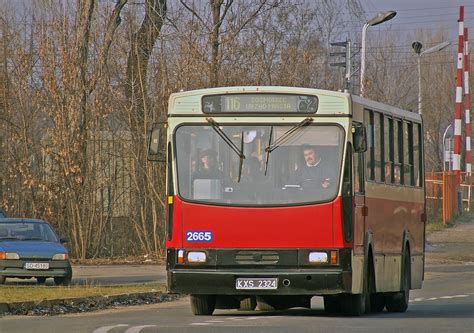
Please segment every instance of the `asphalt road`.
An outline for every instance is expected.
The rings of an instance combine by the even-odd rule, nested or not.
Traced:
[[[0,333],[21,332],[91,332],[95,333],[180,332],[381,332],[414,332],[419,333],[474,332],[474,221],[429,235],[426,257],[427,261],[425,279],[422,290],[411,291],[409,310],[405,313],[391,313],[385,312],[356,318],[329,315],[324,312],[321,298],[315,297],[312,301],[312,309],[294,309],[270,312],[257,311],[217,310],[213,316],[195,316],[191,314],[188,297],[174,302],[150,305],[119,308],[89,313],[48,317],[13,316],[0,318]],[[164,281],[165,272],[163,267],[153,265],[119,266],[83,266],[75,270],[75,283],[81,283],[95,281],[99,283],[123,283]]]
[[[188,298],[169,303],[114,309],[90,313],[49,317],[35,317],[13,316],[0,319],[0,332],[92,332],[96,333],[113,332],[245,332],[379,332],[441,332],[474,332],[474,264],[470,262],[460,264],[440,264],[428,266],[423,289],[412,291],[410,307],[406,313],[382,313],[358,318],[327,315],[323,310],[322,300],[317,297],[313,298],[312,309],[294,309],[270,312],[257,311],[217,310],[213,316],[195,316],[191,314]]]
[[[166,269],[164,266],[154,265],[103,265],[101,266],[73,266],[73,284],[82,284],[86,283],[111,285],[112,284],[126,284],[149,283],[166,283]]]
[[[73,277],[72,284],[77,284],[82,285],[86,284],[101,285],[128,284],[147,283],[166,283],[166,270],[164,266],[147,264],[149,265],[134,265],[129,264],[125,265],[73,265]],[[10,285],[15,284],[36,284],[36,279],[17,279],[9,278],[6,283]],[[46,284],[49,285],[54,285],[53,279],[47,279]]]

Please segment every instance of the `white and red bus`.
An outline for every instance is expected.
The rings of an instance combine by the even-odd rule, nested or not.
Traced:
[[[190,294],[192,311],[196,315],[211,315],[216,308],[267,309],[284,309],[292,307],[309,307],[311,296],[324,296],[325,311],[354,315],[384,310],[402,312],[407,309],[410,289],[421,288],[424,272],[424,245],[425,215],[422,120],[418,114],[345,93],[311,89],[284,87],[227,87],[182,92],[170,95],[167,124],[157,124],[152,131],[150,143],[150,159],[167,161],[167,215],[166,234],[168,285],[170,292]],[[165,142],[166,149],[159,148]]]

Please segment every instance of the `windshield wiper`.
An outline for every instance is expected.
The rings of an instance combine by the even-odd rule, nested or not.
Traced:
[[[31,237],[27,238],[23,238],[20,240],[43,240],[43,238],[39,237]]]
[[[16,237],[0,237],[0,240],[20,240],[20,238]]]
[[[279,147],[289,139],[292,135],[296,134],[299,130],[305,126],[309,125],[313,120],[313,118],[307,118],[302,121],[288,130],[281,136],[272,144],[273,125],[271,128],[269,141],[268,145],[265,149],[266,154],[265,167],[265,176],[267,173],[268,164],[270,153]]]
[[[239,157],[240,161],[239,160],[239,165],[238,182],[240,182],[243,164],[243,160],[245,159],[245,156],[243,152],[244,145],[243,132],[241,134],[241,141],[240,150],[225,133],[220,127],[218,123],[213,119],[209,117],[210,118],[206,118],[206,121],[211,125],[213,129],[223,140]]]
[[[270,149],[269,148],[271,147],[273,131],[273,126],[271,126],[270,132],[268,145],[266,149],[265,148],[266,156],[265,163],[264,174],[266,177],[268,166],[269,157],[270,153]]]

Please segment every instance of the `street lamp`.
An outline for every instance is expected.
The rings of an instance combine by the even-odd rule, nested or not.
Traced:
[[[416,41],[412,43],[412,47],[417,55],[418,55],[418,112],[421,116],[422,112],[422,97],[421,74],[421,58],[423,55],[432,53],[437,52],[442,50],[451,44],[450,42],[443,42],[436,45],[426,50],[422,51],[422,44],[418,41]]]
[[[365,50],[366,32],[368,27],[377,25],[387,21],[391,19],[396,16],[397,12],[395,11],[385,11],[387,12],[382,12],[365,23],[362,30],[362,34],[361,57],[361,61],[360,84],[360,93],[362,97],[364,93],[364,86],[365,64]]]
[[[452,124],[449,124],[445,130],[443,136],[443,171],[446,171],[446,138],[448,134],[448,131],[452,128]],[[452,138],[453,134],[450,134],[451,137],[449,139],[449,157],[448,161],[449,161],[448,171],[451,171],[452,169],[452,158],[453,160],[452,151]]]

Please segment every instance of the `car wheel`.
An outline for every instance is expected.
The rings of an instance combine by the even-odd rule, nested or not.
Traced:
[[[6,280],[6,277],[4,276],[0,276],[0,284],[4,284]]]
[[[54,280],[55,284],[59,286],[59,285],[66,286],[70,285],[72,278],[72,269],[70,265],[67,268],[67,275],[63,277],[54,277]]]
[[[45,284],[46,281],[46,277],[36,277],[37,281],[37,283],[41,285],[44,284]]]

